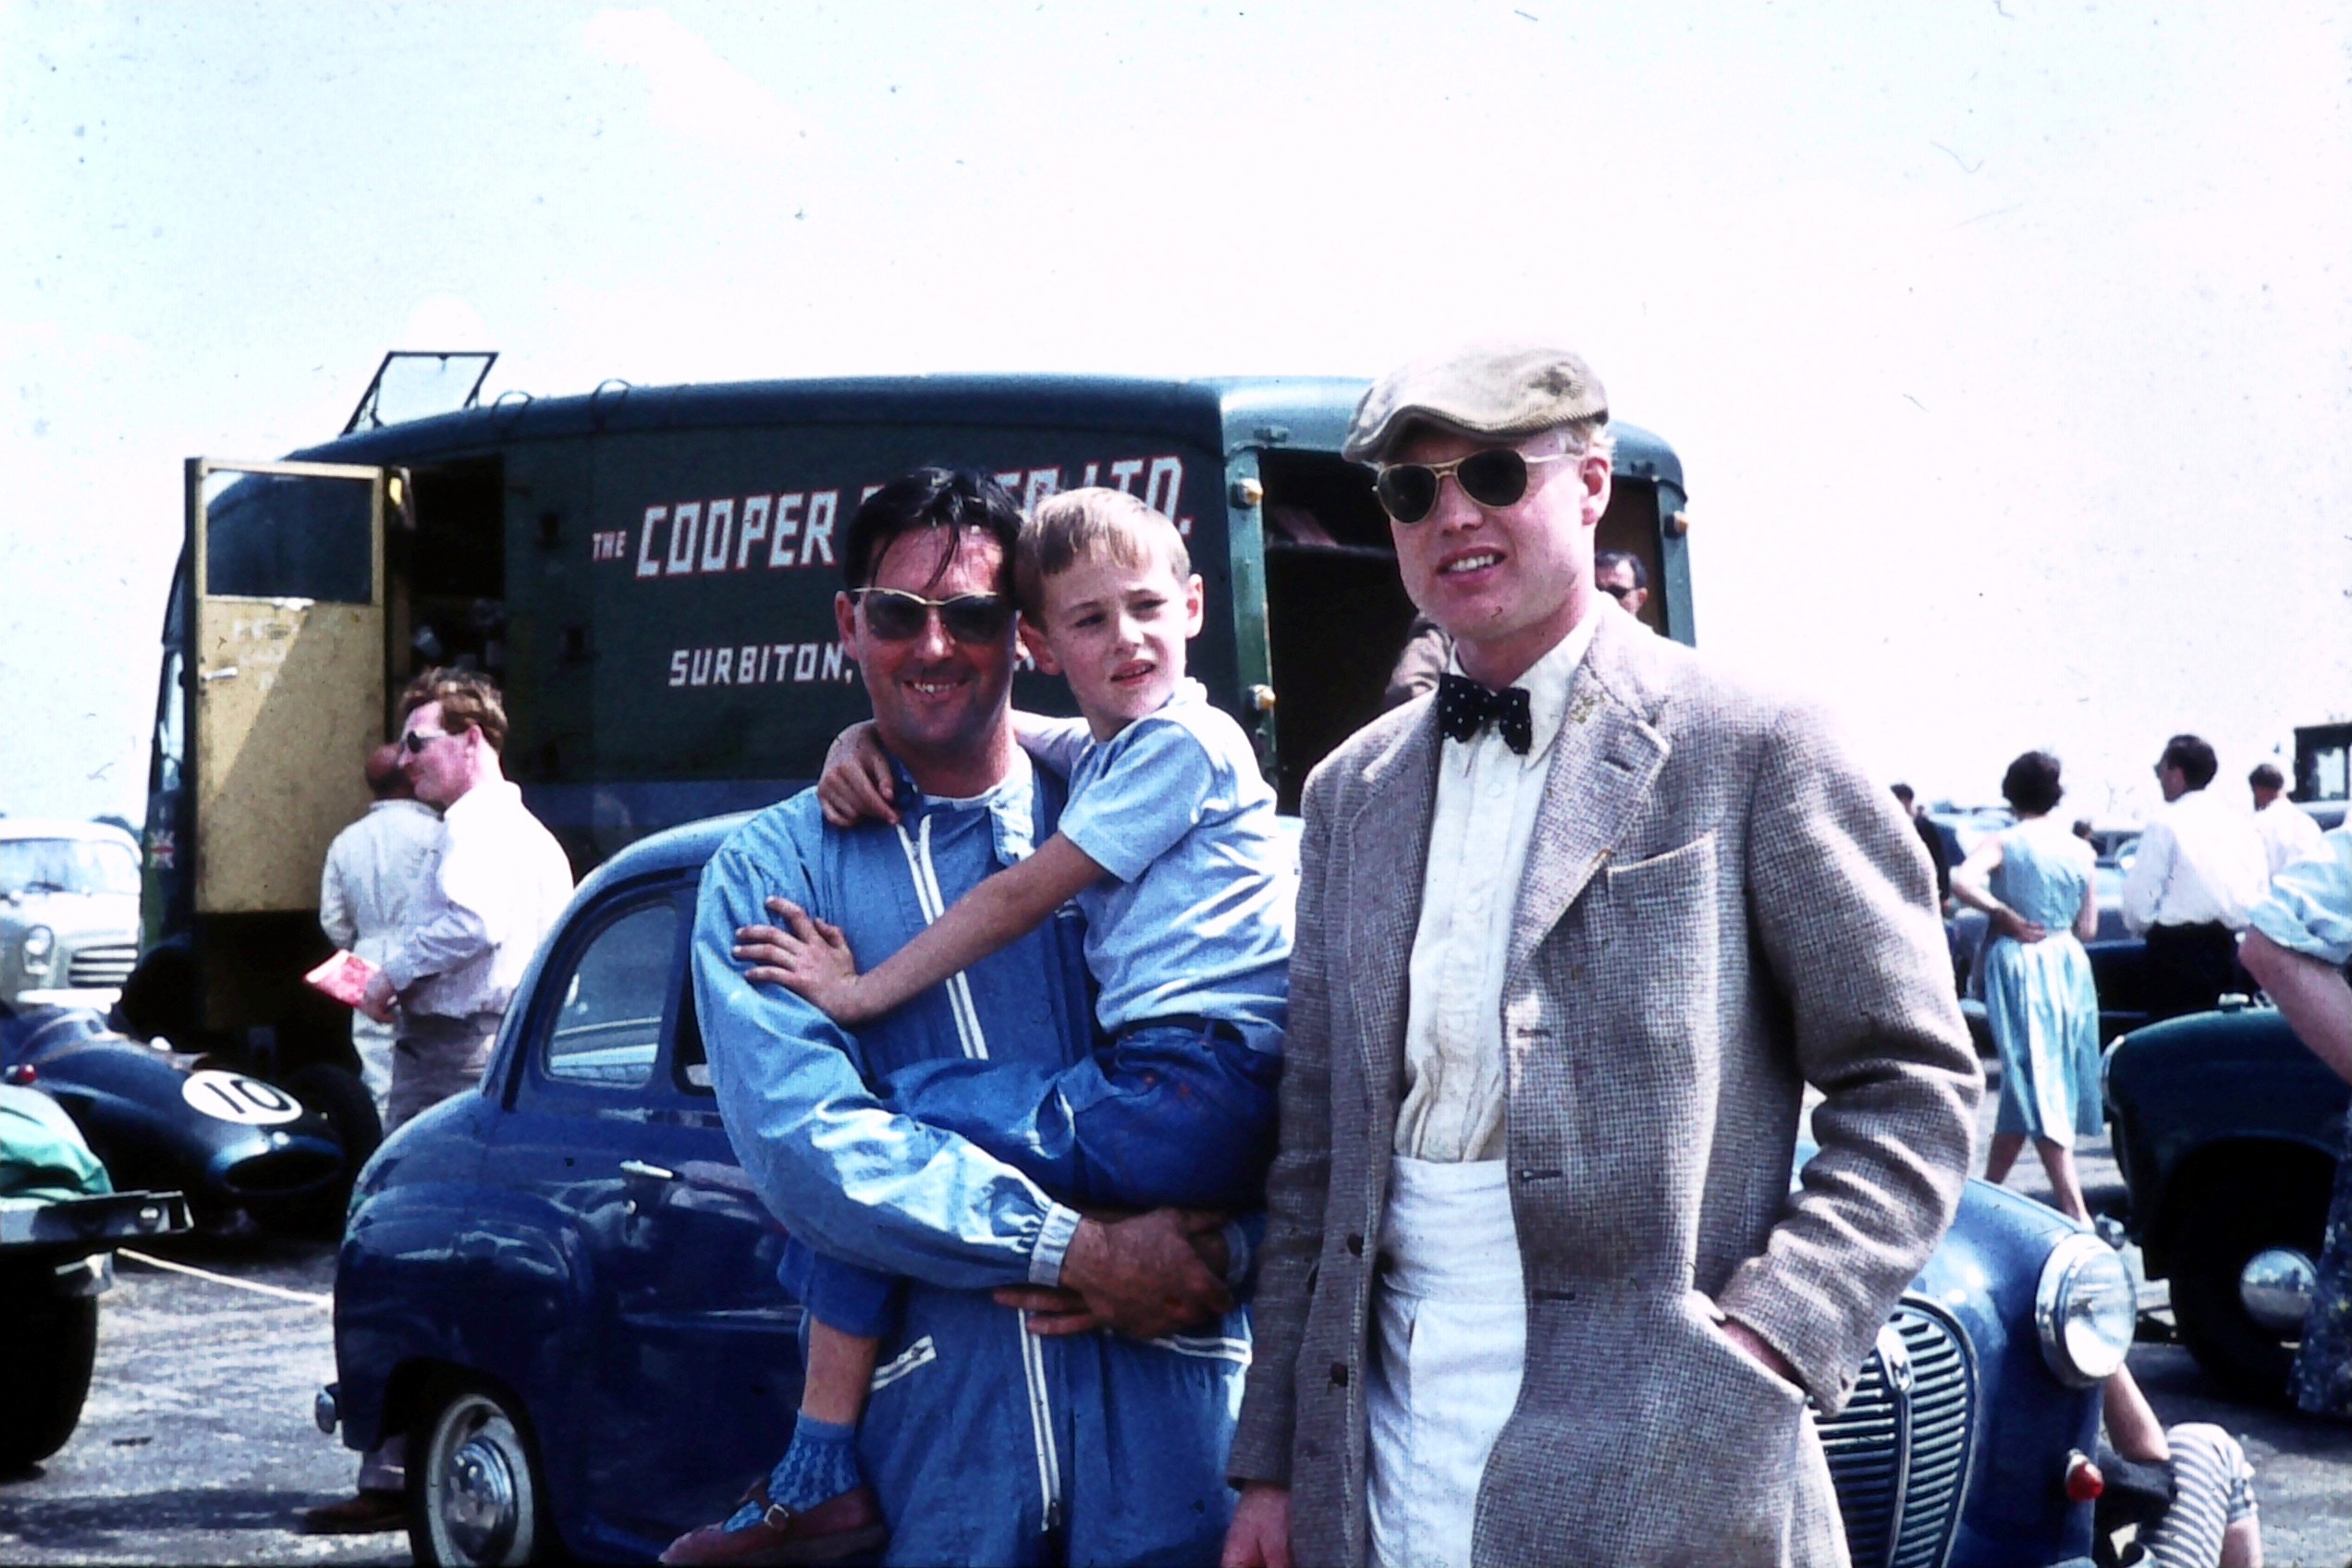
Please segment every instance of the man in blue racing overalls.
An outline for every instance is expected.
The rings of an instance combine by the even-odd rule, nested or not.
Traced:
[[[1000,488],[974,474],[925,469],[884,487],[861,507],[842,543],[850,591],[836,600],[841,634],[868,690],[878,735],[899,766],[900,823],[827,826],[813,790],[761,812],[723,844],[704,873],[693,948],[695,994],[718,1102],[739,1159],[795,1240],[783,1268],[788,1287],[804,1282],[809,1246],[908,1280],[898,1334],[885,1343],[857,1444],[890,1536],[885,1562],[914,1563],[1213,1563],[1231,1507],[1222,1472],[1249,1351],[1246,1323],[1204,1256],[1227,1265],[1225,1236],[1168,1210],[1112,1223],[1085,1219],[974,1144],[891,1111],[870,1088],[907,1063],[949,1056],[1064,1065],[1085,1055],[1092,1025],[1077,915],[1063,914],[852,1035],[790,991],[746,981],[737,932],[770,921],[766,900],[779,896],[841,928],[859,955],[888,956],[984,877],[1025,856],[1052,832],[1063,789],[1018,750],[1008,714],[1014,650],[1010,574],[1019,512]],[[785,1511],[746,1506],[695,1562],[794,1561],[796,1522]],[[921,595],[934,606],[914,637],[887,641],[866,627],[857,591],[878,587]]]

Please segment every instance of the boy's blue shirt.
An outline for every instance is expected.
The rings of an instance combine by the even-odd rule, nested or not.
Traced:
[[[1108,1034],[1157,1018],[1197,1016],[1234,1023],[1257,1049],[1279,1051],[1287,1011],[1287,974],[1295,905],[1295,854],[1278,823],[1276,800],[1238,723],[1209,703],[1200,683],[1187,679],[1159,710],[1133,721],[1107,741],[1092,741],[1077,724],[1035,738],[1047,762],[1067,769],[1071,793],[1057,829],[1110,875],[1076,896],[1086,918],[1085,960],[1101,990],[1096,1012]]]

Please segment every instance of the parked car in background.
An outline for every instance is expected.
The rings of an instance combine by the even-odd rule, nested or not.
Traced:
[[[387,1140],[361,1176],[337,1265],[337,1383],[321,1393],[320,1424],[355,1450],[407,1435],[414,1558],[421,1563],[498,1563],[566,1551],[594,1560],[646,1561],[680,1531],[720,1515],[788,1440],[800,1385],[799,1308],[775,1279],[785,1233],[738,1168],[717,1112],[687,982],[687,947],[700,869],[738,818],[677,828],[623,850],[588,879],[526,976],[479,1090],[442,1103]],[[1850,1406],[1821,1427],[1856,1562],[1983,1565],[2087,1562],[2091,1510],[2065,1494],[2070,1456],[2093,1450],[2099,1378],[2128,1351],[2136,1315],[2130,1278],[2114,1253],[2049,1208],[1971,1182],[1956,1224],[1890,1318]],[[884,1368],[876,1382],[943,1375],[913,1351]]]
[[[0,817],[0,1001],[45,1002],[105,1009],[113,1005],[139,954],[141,879],[136,839],[119,828],[93,822]]]
[[[2204,1370],[2235,1391],[2272,1401],[2280,1398],[2309,1301],[2352,1089],[2302,1045],[2274,1008],[2248,1004],[2178,1018],[2130,1031],[2108,1047],[2103,1077],[2115,1155],[2127,1189],[2129,1234],[2140,1243],[2147,1276],[2167,1280],[2181,1339]]]
[[[188,1208],[177,1192],[119,1192],[70,1119],[50,1098],[19,1082],[0,1083],[0,1300],[11,1324],[5,1351],[7,1414],[0,1422],[0,1475],[19,1471],[56,1452],[76,1428],[92,1376],[101,1296],[113,1285],[113,1249],[129,1240],[144,1241],[189,1229]]]
[[[199,1219],[221,1222],[240,1209],[263,1225],[308,1233],[338,1234],[352,1178],[381,1136],[372,1100],[350,1075],[321,1064],[300,1071],[280,1084],[122,1035],[89,1009],[0,1004],[0,1078],[40,1090],[65,1110],[119,1186],[184,1191]]]

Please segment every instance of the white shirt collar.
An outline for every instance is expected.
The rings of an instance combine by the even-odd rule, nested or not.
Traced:
[[[461,813],[469,816],[482,810],[496,810],[502,806],[520,804],[520,789],[512,780],[497,779],[480,784],[446,808],[443,814],[444,821],[459,817]]]

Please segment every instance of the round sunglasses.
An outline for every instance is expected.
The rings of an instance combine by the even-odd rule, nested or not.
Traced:
[[[1448,462],[1434,464],[1406,463],[1383,465],[1377,473],[1374,488],[1382,506],[1397,523],[1409,526],[1421,522],[1435,508],[1443,479],[1451,473],[1466,496],[1481,506],[1496,509],[1517,504],[1528,491],[1530,466],[1566,460],[1582,454],[1556,454],[1530,457],[1510,447],[1483,449]]]
[[[943,629],[956,642],[971,644],[993,643],[1002,638],[1011,623],[1015,608],[1008,599],[998,594],[963,594],[939,600],[899,589],[869,587],[854,591],[864,608],[867,632],[884,642],[904,642],[921,635],[927,626],[931,610],[937,610]]]

